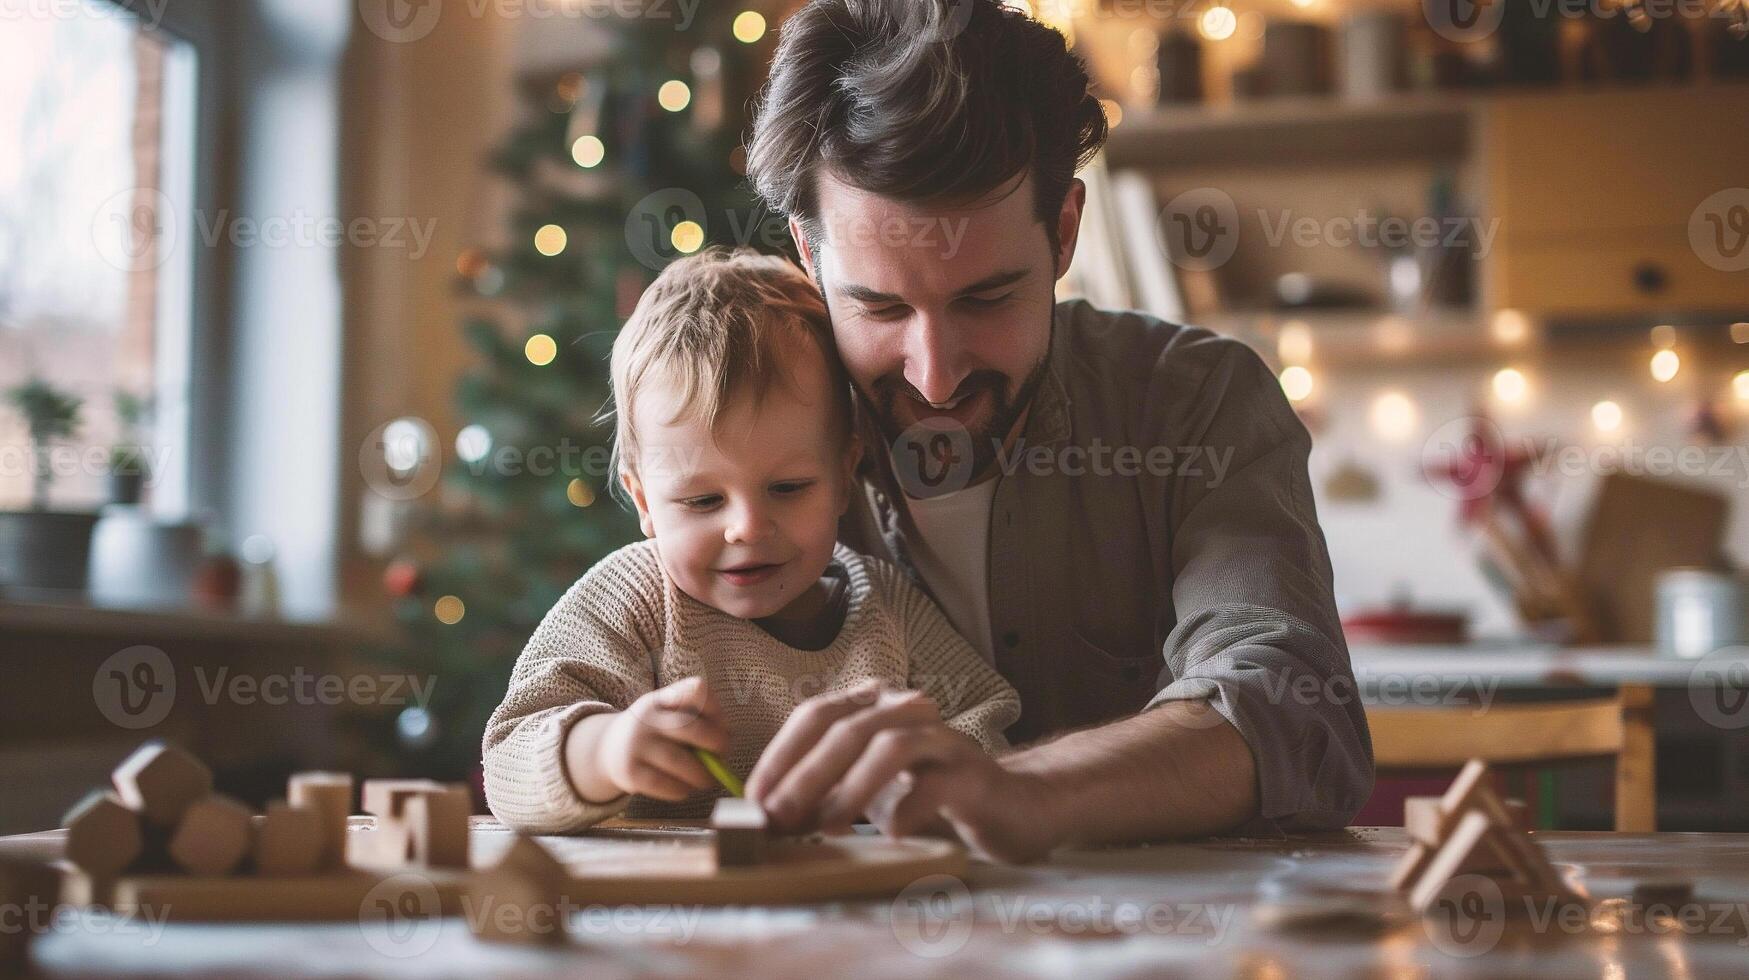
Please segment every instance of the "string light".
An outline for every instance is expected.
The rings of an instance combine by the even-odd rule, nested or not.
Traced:
[[[686,83],[677,79],[672,79],[663,83],[658,90],[657,97],[659,105],[664,109],[671,112],[678,112],[686,108],[691,99],[691,92]]]
[[[1309,325],[1300,320],[1291,320],[1283,324],[1277,339],[1277,354],[1284,363],[1293,364],[1303,364],[1312,358],[1314,343]]]
[[[446,625],[454,625],[460,622],[465,615],[465,605],[461,599],[454,595],[446,595],[436,600],[434,607],[434,614],[439,621]]]
[[[1496,399],[1505,404],[1517,404],[1523,401],[1527,393],[1528,385],[1526,376],[1518,369],[1509,367],[1500,370],[1493,376],[1492,386]]]
[[[592,168],[600,164],[605,156],[605,147],[603,141],[594,135],[586,135],[578,138],[572,145],[572,157],[579,166],[586,168]]]
[[[698,250],[703,244],[705,235],[703,229],[696,221],[686,220],[677,224],[673,229],[670,236],[672,246],[678,251],[684,254],[690,254]]]
[[[1675,327],[1669,324],[1661,324],[1651,328],[1650,337],[1654,346],[1660,349],[1667,349],[1674,346],[1676,341],[1676,332]]]
[[[465,463],[472,464],[482,461],[491,450],[492,442],[490,433],[482,426],[476,423],[468,425],[458,432],[455,445],[458,456]]]
[[[1217,5],[1210,8],[1204,12],[1199,21],[1199,29],[1204,38],[1213,41],[1223,40],[1233,35],[1237,25],[1237,17],[1231,8]]]
[[[1523,342],[1529,335],[1529,321],[1525,314],[1515,309],[1501,309],[1494,316],[1491,322],[1491,332],[1494,339],[1503,346],[1515,346]]]
[[[1731,325],[1730,330],[1730,335],[1733,342],[1740,344],[1749,344],[1749,322],[1736,322]]]
[[[581,478],[573,478],[567,486],[567,498],[571,504],[579,508],[586,508],[592,505],[596,499],[596,494],[592,487]]]
[[[1287,399],[1296,403],[1304,401],[1312,395],[1315,385],[1315,379],[1309,370],[1302,366],[1294,365],[1286,368],[1280,373],[1280,382]]]
[[[1660,383],[1666,383],[1675,378],[1680,369],[1680,358],[1674,350],[1664,349],[1654,354],[1650,362],[1650,370],[1653,378]]]
[[[537,231],[534,238],[535,247],[542,255],[550,257],[555,256],[563,252],[568,242],[568,236],[564,229],[555,224],[546,224]]]
[[[537,366],[544,366],[549,364],[555,359],[557,351],[557,345],[554,338],[544,333],[537,333],[529,338],[525,344],[525,356],[533,364]]]
[[[1100,99],[1100,104],[1108,123],[1108,128],[1114,128],[1122,122],[1123,112],[1121,105],[1113,99]]]
[[[744,43],[751,44],[756,42],[764,36],[767,28],[766,20],[760,12],[748,10],[740,13],[735,17],[732,26],[732,31],[735,38]]]
[[[1741,402],[1749,403],[1749,370],[1737,372],[1731,382],[1736,399]]]
[[[1592,407],[1591,414],[1593,423],[1597,430],[1605,433],[1614,432],[1620,428],[1624,419],[1624,414],[1620,405],[1613,401],[1605,400],[1597,403]]]
[[[1369,416],[1371,427],[1379,437],[1391,442],[1401,442],[1412,436],[1419,423],[1419,411],[1408,395],[1398,391],[1388,391],[1378,396],[1373,402]]]

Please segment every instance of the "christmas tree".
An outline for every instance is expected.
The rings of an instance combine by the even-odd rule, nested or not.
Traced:
[[[521,79],[526,115],[494,155],[490,168],[519,189],[507,250],[470,249],[457,258],[458,287],[490,299],[504,313],[462,325],[479,363],[457,382],[456,401],[464,426],[435,493],[425,494],[402,556],[389,564],[384,580],[407,638],[406,648],[384,655],[403,671],[435,679],[428,705],[366,720],[363,745],[394,752],[361,768],[450,779],[477,779],[480,741],[487,719],[501,699],[517,654],[543,616],[589,566],[638,536],[636,517],[609,496],[612,422],[599,417],[611,404],[607,359],[616,332],[652,278],[666,262],[710,244],[772,245],[774,219],[760,210],[744,178],[746,112],[768,52],[765,19],[755,11],[702,7],[684,31],[661,19],[602,19],[614,43],[599,61]]]

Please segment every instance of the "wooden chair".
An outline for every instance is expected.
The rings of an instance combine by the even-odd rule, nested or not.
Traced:
[[[1653,691],[1649,687],[1628,685],[1611,698],[1538,704],[1497,704],[1480,711],[1470,707],[1446,708],[1367,707],[1377,769],[1413,769],[1458,768],[1473,757],[1495,765],[1532,765],[1586,758],[1613,757],[1616,763],[1615,828],[1618,832],[1652,832],[1655,828],[1655,797]]]

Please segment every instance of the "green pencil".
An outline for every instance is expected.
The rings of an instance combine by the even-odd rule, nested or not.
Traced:
[[[718,756],[708,750],[694,746],[692,751],[711,774],[728,793],[736,797],[744,797],[744,787],[741,781],[722,761]]]

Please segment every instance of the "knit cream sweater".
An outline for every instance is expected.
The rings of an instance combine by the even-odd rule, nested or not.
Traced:
[[[760,628],[701,603],[677,588],[662,569],[652,540],[623,547],[590,569],[543,619],[516,663],[506,696],[487,724],[483,744],[485,790],[490,809],[506,825],[528,833],[558,833],[579,830],[623,811],[634,817],[672,818],[704,816],[720,791],[698,793],[679,803],[624,797],[600,805],[581,799],[566,775],[562,752],[570,727],[590,714],[624,709],[645,693],[690,676],[704,676],[721,704],[731,743],[723,761],[743,779],[797,703],[874,677],[895,688],[921,689],[938,703],[946,724],[972,737],[993,754],[1007,748],[1002,732],[1020,716],[1016,691],[957,634],[938,608],[894,566],[838,546],[833,560],[847,577],[847,612],[838,636],[825,650],[807,651],[787,646]]]

